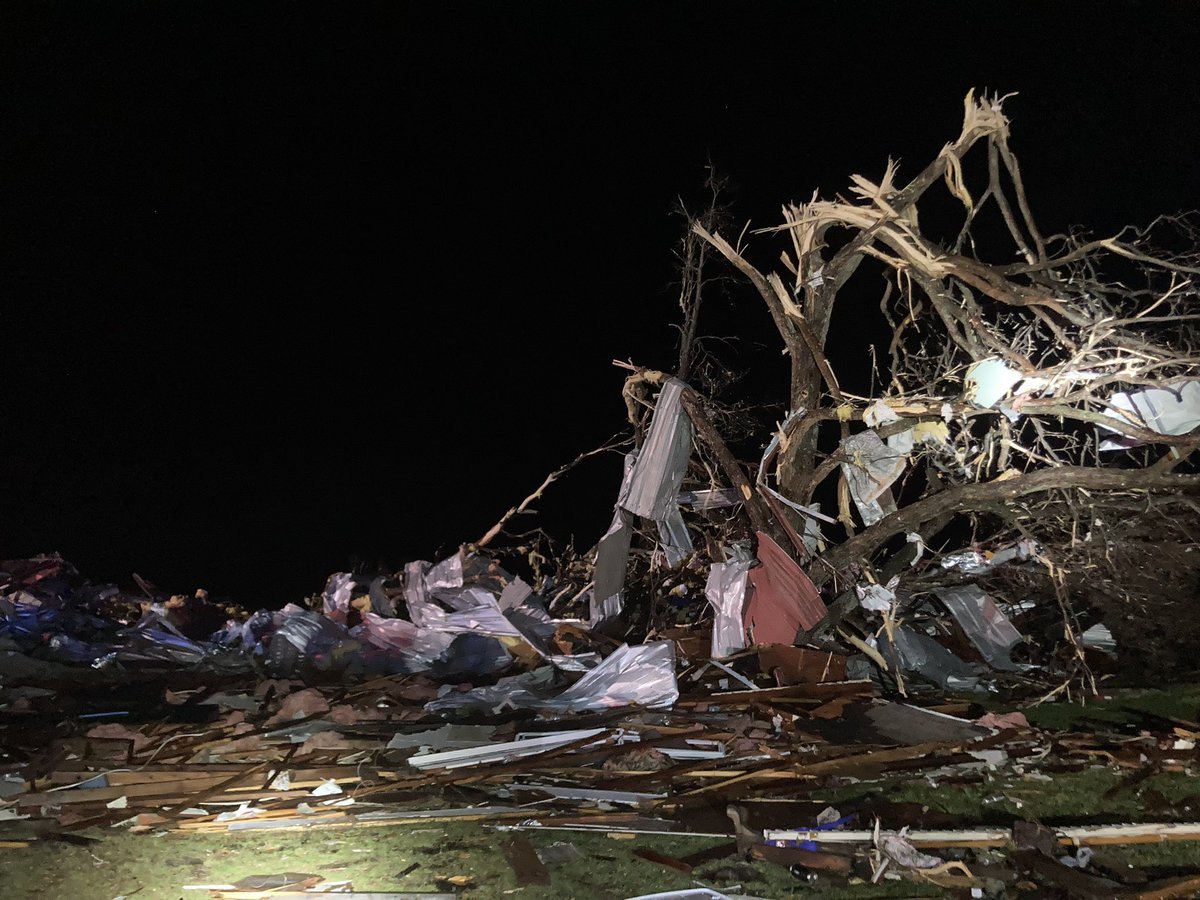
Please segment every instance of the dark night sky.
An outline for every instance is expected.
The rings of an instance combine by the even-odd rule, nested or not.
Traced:
[[[555,467],[624,427],[617,357],[670,368],[675,348],[672,249],[679,232],[675,198],[698,195],[708,157],[733,181],[736,219],[773,225],[781,203],[844,188],[852,171],[877,177],[890,154],[910,177],[958,133],[962,97],[970,87],[1020,93],[1005,104],[1037,217],[1047,232],[1079,222],[1101,232],[1200,204],[1196,143],[1200,104],[1194,60],[1200,14],[1191,3],[366,3],[6,3],[0,6],[0,298],[3,326],[0,558],[59,550],[90,578],[127,583],[134,570],[173,592],[204,586],[254,607],[300,598],[357,557],[399,566],[475,538]],[[589,546],[607,525],[619,466],[614,456],[557,485],[545,504],[550,530]],[[759,329],[764,313],[745,297],[736,312]]]

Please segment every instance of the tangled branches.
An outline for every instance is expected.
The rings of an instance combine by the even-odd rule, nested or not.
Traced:
[[[1145,517],[1131,519],[1130,506],[1171,506],[1190,543],[1200,528],[1200,515],[1190,497],[1200,490],[1193,464],[1200,422],[1199,233],[1192,219],[1163,217],[1142,230],[1130,228],[1113,237],[1091,239],[1079,233],[1043,236],[1033,217],[1000,98],[967,94],[961,134],[903,188],[891,160],[878,182],[854,175],[847,195],[784,206],[781,223],[754,233],[785,237],[791,245],[780,254],[784,272],[763,272],[721,236],[695,223],[693,231],[741,271],[766,303],[791,363],[790,405],[794,411],[781,428],[773,476],[795,508],[836,497],[840,530],[812,573],[817,585],[850,581],[879,564],[892,538],[907,532],[946,552],[966,543],[985,544],[1017,530],[1036,543],[1056,581],[1068,633],[1074,605],[1091,602],[1070,566],[1080,562],[1080,520],[1104,521],[1109,543],[1146,546]],[[827,352],[835,306],[860,286],[850,281],[858,270],[882,273],[885,285],[878,309],[890,330],[882,392],[859,397],[842,389]],[[939,182],[961,213],[954,240],[939,241],[922,231],[917,205],[933,201]],[[1123,581],[1108,551],[1105,583]],[[979,188],[971,184],[976,163],[987,173]],[[1127,599],[1145,586],[1115,591]]]

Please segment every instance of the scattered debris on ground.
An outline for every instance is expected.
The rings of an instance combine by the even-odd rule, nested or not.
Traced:
[[[168,596],[140,577],[136,593],[90,582],[57,554],[0,563],[0,838],[10,854],[48,843],[101,846],[108,834],[238,836],[473,823],[506,860],[519,890],[555,889],[557,867],[583,863],[571,836],[608,836],[612,851],[693,884],[662,897],[740,896],[731,883],[764,866],[786,872],[796,890],[869,889],[897,882],[969,896],[1190,897],[1200,890],[1200,868],[1166,872],[1106,861],[1113,849],[1200,841],[1200,796],[1181,788],[1196,769],[1197,714],[1142,711],[1084,729],[1038,722],[1054,701],[1097,700],[1131,674],[1187,676],[1195,590],[1200,390],[1187,305],[1196,299],[1192,256],[1151,256],[1140,232],[1131,240],[1042,239],[1029,213],[999,100],[968,98],[962,135],[904,189],[855,176],[854,199],[787,207],[789,287],[698,221],[692,232],[744,274],[769,306],[792,362],[791,408],[751,465],[742,465],[723,436],[720,404],[684,379],[628,364],[625,394],[635,432],[607,532],[587,554],[508,529],[568,467],[563,468],[479,539],[440,561],[411,561],[401,572],[334,573],[314,602],[250,612],[195,594]],[[890,383],[873,397],[844,392],[823,351],[834,297],[867,258],[890,273],[882,310],[892,328]],[[220,897],[489,895],[490,888],[461,873],[438,874],[435,893],[395,893],[297,867],[178,886]],[[968,213],[958,242],[946,247],[921,235],[913,204],[941,179]],[[989,200],[1019,250],[1020,262],[995,266],[966,255],[972,222]],[[1084,809],[1034,808],[1029,789],[1100,774],[1112,778]],[[980,141],[989,152],[989,185],[977,201],[966,187],[961,160]],[[1122,283],[1100,279],[1099,253],[1126,263]],[[702,841],[686,854],[654,847],[657,838]],[[957,813],[945,805],[974,791],[981,796]],[[850,232],[832,251],[824,236],[830,228]],[[1174,642],[1162,640],[1164,614],[1173,616]],[[912,784],[939,799],[906,799]]]

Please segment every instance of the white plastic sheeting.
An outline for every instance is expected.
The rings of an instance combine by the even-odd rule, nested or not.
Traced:
[[[865,610],[877,612],[888,612],[896,600],[895,589],[899,582],[899,577],[895,576],[885,585],[874,583],[868,583],[856,585],[855,589],[861,607]]]
[[[623,645],[554,700],[545,702],[545,707],[563,711],[582,712],[636,704],[648,708],[665,708],[674,705],[679,695],[675,672],[674,642],[665,640],[635,646]]]
[[[1165,435],[1185,435],[1200,427],[1200,380],[1189,380],[1158,388],[1151,388],[1114,394],[1108,401],[1113,409],[1104,411],[1114,422],[1113,428],[1104,430],[1119,432],[1123,423]],[[1101,442],[1100,451],[1122,450],[1141,445],[1142,440],[1118,434]]]
[[[747,646],[744,621],[744,605],[749,569],[755,562],[750,559],[738,559],[730,562],[712,563],[704,594],[715,611],[711,643],[712,658],[725,658]]]

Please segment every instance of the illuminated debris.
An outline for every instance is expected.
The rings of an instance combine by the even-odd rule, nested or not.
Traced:
[[[767,535],[760,532],[758,536],[758,559],[761,565],[750,570],[749,579],[753,589],[746,603],[746,632],[755,643],[792,643],[800,629],[811,629],[824,617],[825,607],[815,586],[796,562]]]

